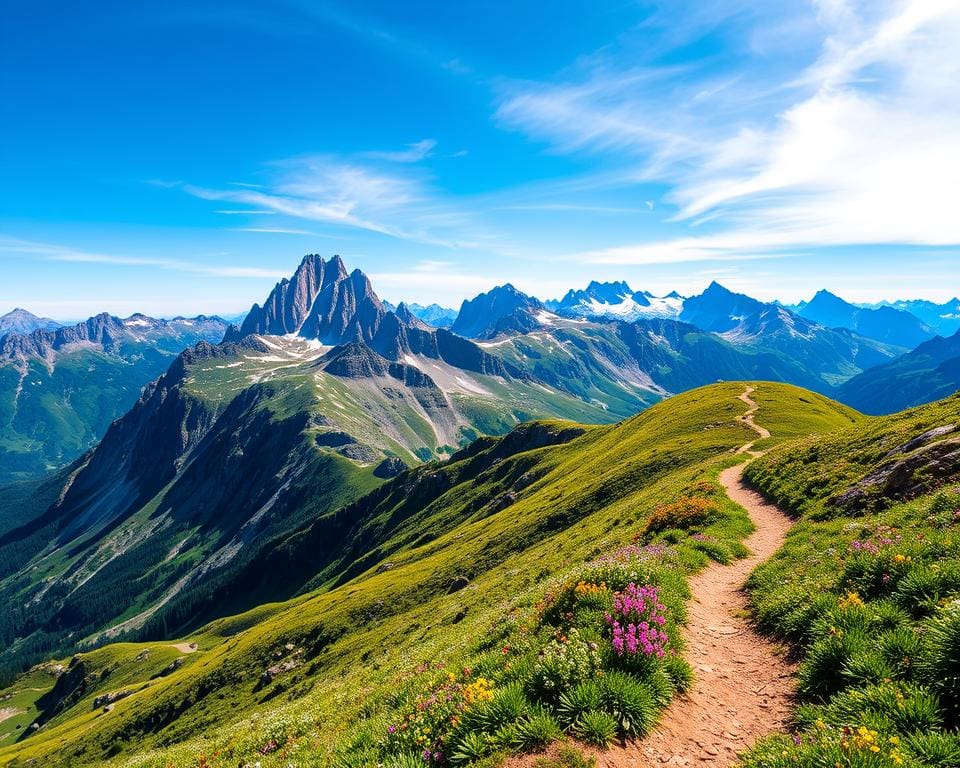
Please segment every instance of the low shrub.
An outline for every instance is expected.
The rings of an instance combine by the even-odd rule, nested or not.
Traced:
[[[515,724],[513,735],[513,746],[522,751],[532,751],[540,749],[562,737],[562,730],[552,714],[546,708],[538,708]]]
[[[658,711],[654,697],[648,686],[633,676],[627,673],[615,671],[605,675],[598,680],[600,704],[601,709],[615,718],[620,736],[641,737],[647,734],[653,727]]]
[[[957,727],[960,723],[960,604],[956,604],[944,610],[935,618],[928,623],[926,636],[921,655],[917,664],[918,678],[938,694],[947,715],[950,726]]]
[[[568,727],[574,725],[582,715],[589,711],[597,710],[600,706],[600,691],[599,684],[594,680],[589,680],[575,686],[560,696],[557,707],[557,713],[561,723]]]
[[[718,519],[721,514],[721,510],[715,501],[702,496],[687,496],[679,499],[675,502],[659,505],[649,517],[643,531],[646,536],[670,529],[677,529],[688,530],[695,527],[704,526]]]
[[[960,735],[955,733],[929,732],[927,733],[916,733],[907,737],[904,742],[905,751],[919,761],[932,768],[956,768],[960,763]]]
[[[615,718],[607,712],[596,710],[590,710],[580,715],[573,728],[574,734],[583,742],[603,748],[608,747],[613,741],[617,734],[618,724]]]
[[[537,698],[554,703],[562,693],[573,686],[593,677],[602,665],[598,643],[583,639],[579,630],[574,628],[566,634],[562,634],[548,643],[535,662],[529,684],[530,693]]]
[[[868,637],[861,632],[845,632],[841,630],[832,630],[812,645],[798,673],[798,687],[801,693],[810,698],[824,700],[850,683],[849,678],[843,674],[849,660],[869,647]]]

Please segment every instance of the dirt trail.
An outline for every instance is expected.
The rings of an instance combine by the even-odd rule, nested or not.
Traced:
[[[727,566],[715,563],[691,579],[692,600],[689,607],[689,620],[684,633],[687,644],[687,657],[697,674],[693,689],[670,706],[655,732],[644,740],[598,754],[600,768],[640,768],[659,764],[721,767],[735,764],[737,755],[764,735],[784,729],[789,719],[793,694],[792,667],[774,644],[757,634],[745,617],[749,602],[741,587],[752,570],[780,547],[791,524],[787,516],[745,485],[742,476],[745,463],[723,470],[719,479],[730,498],[747,510],[757,529],[745,542],[752,555]],[[753,421],[758,405],[750,397],[755,388],[749,387],[738,397],[749,406],[748,412],[739,418],[762,438],[770,437],[770,432]],[[736,452],[755,455],[750,442]]]
[[[792,523],[786,515],[744,484],[742,473],[747,462],[725,469],[718,477],[730,498],[747,510],[757,529],[744,542],[753,554],[730,565],[713,564],[690,580],[692,598],[684,634],[687,646],[686,657],[697,673],[693,688],[670,705],[654,733],[642,740],[600,752],[594,750],[599,768],[644,768],[661,765],[721,768],[735,764],[737,755],[765,735],[784,730],[788,723],[794,691],[792,679],[794,669],[777,646],[755,632],[747,618],[748,600],[742,588],[751,571],[780,547]],[[750,409],[738,418],[758,434],[758,439],[770,437],[770,432],[753,421],[759,406],[750,397],[755,388],[749,386],[739,397]],[[521,768],[533,764],[531,755],[508,761],[510,768]],[[750,442],[735,451],[739,454],[759,455]]]
[[[767,429],[755,423],[754,417],[759,408],[758,404],[749,397],[756,389],[751,386],[747,386],[744,392],[737,397],[748,406],[748,412],[736,418],[740,421],[756,432],[760,439],[770,438],[771,434]],[[737,449],[737,454],[746,453],[754,457],[761,455],[761,453],[752,450],[755,440],[744,445]]]

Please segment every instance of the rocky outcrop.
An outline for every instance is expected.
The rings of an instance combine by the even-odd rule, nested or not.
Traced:
[[[956,426],[951,424],[932,429],[887,453],[886,461],[865,476],[851,488],[833,497],[827,502],[827,506],[847,513],[861,513],[881,510],[894,503],[907,500],[929,492],[960,477],[960,438],[937,439],[954,432]]]

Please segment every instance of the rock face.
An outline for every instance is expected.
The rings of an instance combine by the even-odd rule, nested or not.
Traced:
[[[464,301],[458,315],[450,329],[455,333],[470,338],[492,338],[503,333],[512,332],[524,333],[534,329],[540,324],[535,315],[545,309],[544,305],[536,298],[526,295],[509,283],[502,286],[498,286],[486,293],[482,293],[473,299]]]
[[[432,386],[432,381],[413,366],[395,365],[407,355],[417,355],[445,362],[457,368],[494,376],[524,378],[524,374],[456,333],[432,327],[417,317],[403,302],[392,311],[377,297],[367,276],[359,270],[349,273],[338,255],[325,262],[320,256],[312,254],[305,257],[291,279],[278,283],[262,307],[255,304],[239,328],[232,326],[223,340],[235,342],[256,335],[295,335],[336,347],[322,362],[324,369],[331,374],[348,378],[390,375],[412,386]],[[540,303],[506,285],[507,291],[517,294],[519,303],[508,300],[507,306],[543,308]]]
[[[957,425],[947,424],[934,428],[887,453],[886,461],[861,479],[857,484],[829,500],[828,505],[848,513],[861,513],[881,510],[893,503],[909,499],[930,491],[946,483],[954,482],[960,474],[960,438],[952,437]]]
[[[684,303],[680,319],[704,330],[720,333],[732,331],[749,318],[760,316],[766,310],[775,308],[748,296],[732,292],[714,280],[702,294],[687,299]]]
[[[359,269],[349,274],[341,258],[337,255],[325,262],[320,255],[310,254],[305,257],[291,278],[280,280],[262,306],[254,304],[238,331],[231,331],[227,336],[227,340],[254,335],[280,335],[295,334],[307,339],[316,339],[325,344],[335,345],[355,341],[369,341],[374,337],[387,310],[374,292],[368,279]]]

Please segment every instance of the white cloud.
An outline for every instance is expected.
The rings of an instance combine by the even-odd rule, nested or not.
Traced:
[[[507,96],[495,115],[500,122],[547,141],[559,152],[605,152],[632,170],[633,180],[665,183],[671,191],[664,198],[678,209],[673,223],[684,228],[709,223],[711,234],[697,236],[689,229],[676,240],[625,246],[591,254],[605,263],[655,263],[713,258],[724,253],[774,253],[805,246],[863,244],[960,245],[960,218],[955,211],[960,188],[960,4],[946,0],[854,4],[840,0],[820,0],[815,11],[822,35],[819,55],[805,69],[759,89],[753,80],[726,77],[716,81],[660,68],[618,70],[611,59],[592,63],[580,79],[558,84],[523,84]]]
[[[263,186],[217,189],[191,184],[180,185],[184,191],[201,199],[239,203],[301,221],[311,221],[372,232],[403,240],[449,248],[474,247],[474,237],[481,236],[470,215],[452,205],[431,187],[429,175],[422,169],[410,167],[384,169],[367,157],[350,159],[322,155],[289,159],[271,164],[274,175],[272,182]],[[420,142],[412,146],[403,163],[412,164],[414,155],[428,153],[432,142]]]
[[[45,260],[79,263],[91,263],[124,266],[153,267],[187,273],[217,277],[240,278],[281,278],[287,276],[287,272],[260,268],[228,265],[207,265],[200,263],[175,259],[108,254],[84,251],[65,246],[4,237],[0,237],[0,253],[35,256]]]
[[[408,144],[406,150],[396,151],[371,151],[363,153],[363,156],[371,159],[382,160],[399,163],[417,163],[431,156],[437,142],[432,139],[425,139],[414,143]]]
[[[234,228],[230,228],[230,231],[271,234],[280,234],[299,235],[317,237],[335,237],[331,235],[321,234],[311,230],[280,227],[238,227]]]

